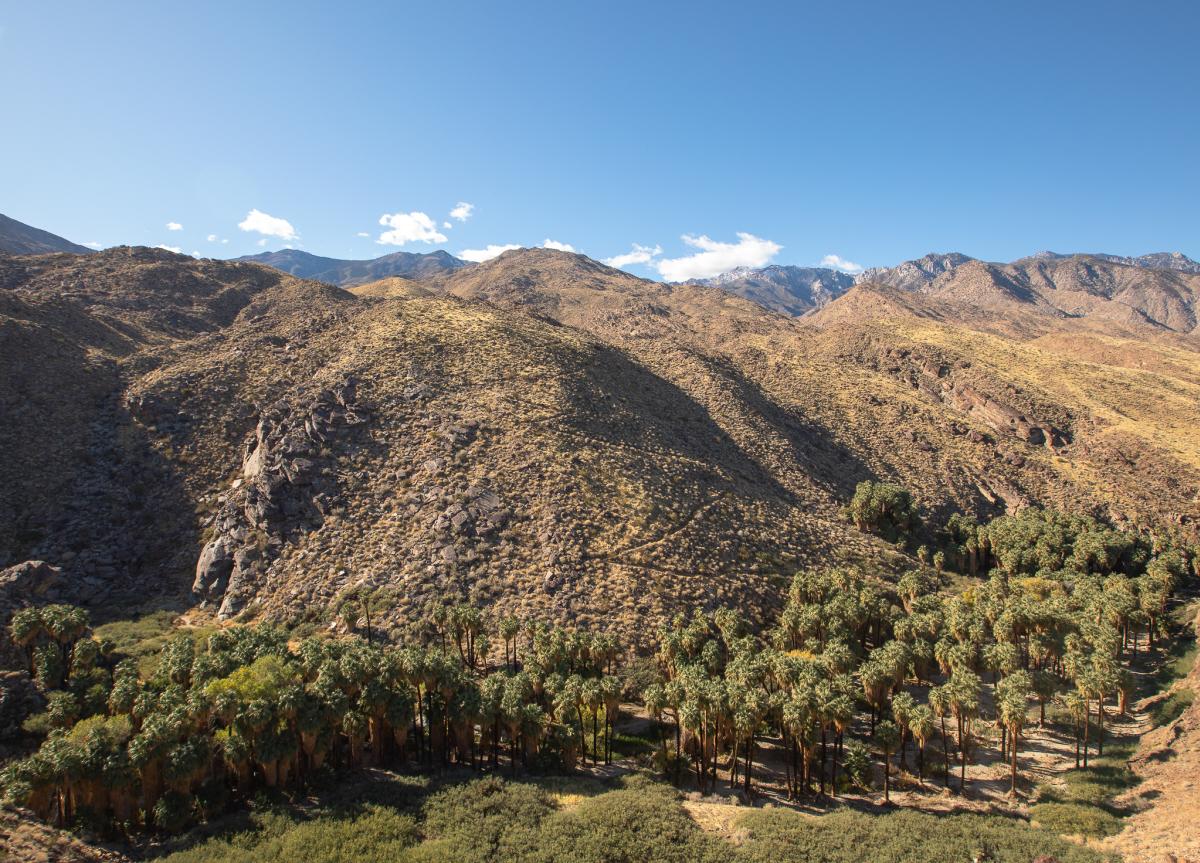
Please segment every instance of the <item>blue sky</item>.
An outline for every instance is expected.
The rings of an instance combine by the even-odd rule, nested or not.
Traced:
[[[890,264],[937,249],[1004,261],[1043,249],[1131,254],[1172,249],[1200,258],[1200,4],[1179,2],[931,3],[311,3],[13,2],[0,2],[0,79],[5,85],[0,134],[0,212],[83,243],[166,245],[221,258],[291,244],[325,256],[367,258],[392,251],[473,250],[556,241],[598,258],[649,258],[625,266],[644,276],[694,275],[739,263],[817,264],[830,255],[863,266]]]

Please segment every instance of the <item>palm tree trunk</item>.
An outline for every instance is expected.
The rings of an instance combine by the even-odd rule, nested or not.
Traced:
[[[1014,728],[1012,735],[1011,752],[1011,782],[1010,793],[1016,795],[1017,783],[1017,733]]]
[[[948,739],[944,715],[940,719],[941,740],[944,758],[944,769],[943,773],[944,779],[944,785],[949,789],[949,762]]]
[[[883,764],[885,771],[885,803],[890,803],[890,754],[885,746],[883,753]]]
[[[753,732],[749,734],[746,756],[745,791],[748,796],[751,792],[751,776],[755,743],[755,736]]]
[[[838,793],[837,784],[837,777],[839,757],[838,752],[838,743],[835,738],[834,752],[833,753],[831,783],[830,788],[832,797],[836,798]],[[837,736],[840,738],[840,734]]]
[[[1088,746],[1090,723],[1090,705],[1086,699],[1084,705],[1083,754],[1083,766],[1085,770],[1088,766]]]

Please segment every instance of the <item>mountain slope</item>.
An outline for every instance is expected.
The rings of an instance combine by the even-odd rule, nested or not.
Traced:
[[[397,252],[368,260],[344,260],[322,257],[294,249],[285,249],[274,252],[267,252],[241,257],[238,261],[264,264],[292,275],[345,287],[371,282],[392,276],[421,279],[463,267],[468,264],[442,250],[426,253]]]
[[[1200,309],[1200,274],[1189,272],[1187,258],[1171,259],[1175,267],[1149,267],[1145,261],[1158,260],[1158,255],[1134,260],[1092,255],[1060,256],[1046,253],[1007,264],[996,264],[955,256],[932,255],[891,269],[867,271],[859,277],[859,284],[878,284],[927,295],[974,317],[985,311],[998,314],[1007,323],[1020,319],[1027,324],[1040,318],[1043,326],[1055,327],[1063,319],[1085,318],[1114,325],[1129,333],[1163,331],[1185,334],[1196,331]]]
[[[57,252],[66,252],[80,254],[92,253],[92,249],[71,242],[61,237],[40,229],[29,226],[0,213],[0,253],[15,255],[42,254]]]
[[[696,284],[721,288],[777,312],[798,316],[825,305],[843,294],[852,287],[855,281],[854,276],[832,269],[774,265],[756,269],[741,267],[711,279],[697,280]]]
[[[1200,371],[1195,351],[1165,342],[1120,341],[1065,318],[1065,328],[1033,341],[965,327],[936,296],[861,285],[804,320],[774,313],[716,287],[652,283],[564,251],[522,250],[420,282],[420,292],[401,281],[366,287],[361,296],[249,263],[198,261],[153,250],[124,249],[83,257],[0,258],[0,405],[11,420],[0,428],[0,445],[21,455],[4,463],[0,550],[11,561],[38,556],[64,568],[73,596],[95,602],[195,591],[213,613],[320,622],[337,593],[362,579],[399,588],[389,626],[415,621],[429,602],[454,601],[643,636],[675,611],[730,602],[760,620],[778,606],[789,573],[806,564],[859,563],[887,573],[910,565],[895,548],[854,530],[840,512],[860,480],[879,476],[904,483],[935,519],[954,509],[981,514],[1039,501],[1163,529],[1192,530],[1200,484]]]
[[[1133,257],[1097,253],[1089,254],[1061,254],[1049,251],[1042,251],[1014,263],[1043,260],[1058,260],[1075,257],[1091,258],[1110,263],[1147,269],[1166,269],[1195,275],[1200,273],[1200,262],[1195,261],[1179,252],[1166,252],[1154,253]]]

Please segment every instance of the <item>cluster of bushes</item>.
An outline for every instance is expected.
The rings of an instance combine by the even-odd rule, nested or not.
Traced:
[[[910,493],[900,485],[867,480],[859,483],[845,513],[858,529],[878,534],[891,541],[903,540],[920,525],[917,509]]]
[[[217,813],[265,788],[302,788],[332,769],[387,764],[499,766],[504,755],[513,771],[521,766],[571,770],[591,743],[593,761],[608,755],[609,733],[621,699],[621,685],[614,673],[618,650],[614,639],[506,620],[499,625],[505,648],[505,664],[493,668],[479,648],[483,626],[477,609],[462,608],[440,615],[432,628],[432,643],[424,645],[377,644],[358,637],[289,639],[287,632],[268,625],[230,627],[198,638],[181,632],[165,644],[150,675],[140,675],[135,659],[120,660],[90,633],[86,612],[65,605],[22,609],[12,620],[13,639],[26,650],[30,671],[47,692],[48,709],[26,726],[47,734],[36,754],[8,765],[0,776],[5,797],[60,825],[81,821],[106,831],[152,827],[171,832]]]
[[[973,815],[932,815],[904,810],[880,816],[843,809],[818,818],[784,809],[753,809],[741,814],[731,825],[739,837],[736,846],[699,829],[671,788],[634,775],[612,790],[602,788],[565,807],[541,786],[491,777],[445,787],[390,807],[371,802],[300,815],[275,812],[255,816],[257,828],[213,839],[168,857],[166,863],[326,863],[350,859],[374,863],[632,863],[859,863],[865,859],[910,863],[957,863],[974,860],[996,863],[1028,863],[1036,859],[1052,859],[1060,863],[1104,863],[1106,856],[1030,826],[1021,819]]]

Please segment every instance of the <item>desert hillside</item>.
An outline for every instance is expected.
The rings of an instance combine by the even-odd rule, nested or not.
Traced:
[[[935,524],[955,510],[982,515],[1042,502],[1166,531],[1193,530],[1200,484],[1200,361],[1186,339],[1089,320],[1001,332],[944,297],[860,285],[810,318],[783,316],[715,287],[653,283],[563,251],[523,250],[414,284],[397,278],[346,292],[253,264],[198,261],[160,251],[123,248],[92,255],[2,258],[5,448],[21,455],[5,463],[2,553],[10,563],[36,557],[64,567],[72,597],[92,603],[150,591],[196,596],[221,615],[314,617],[345,587],[362,580],[401,587],[397,621],[418,616],[429,601],[450,598],[590,626],[636,632],[680,609],[726,603],[768,618],[782,577],[809,561],[862,561],[888,572],[903,565],[895,548],[854,530],[841,513],[859,480],[882,477],[907,485]]]

